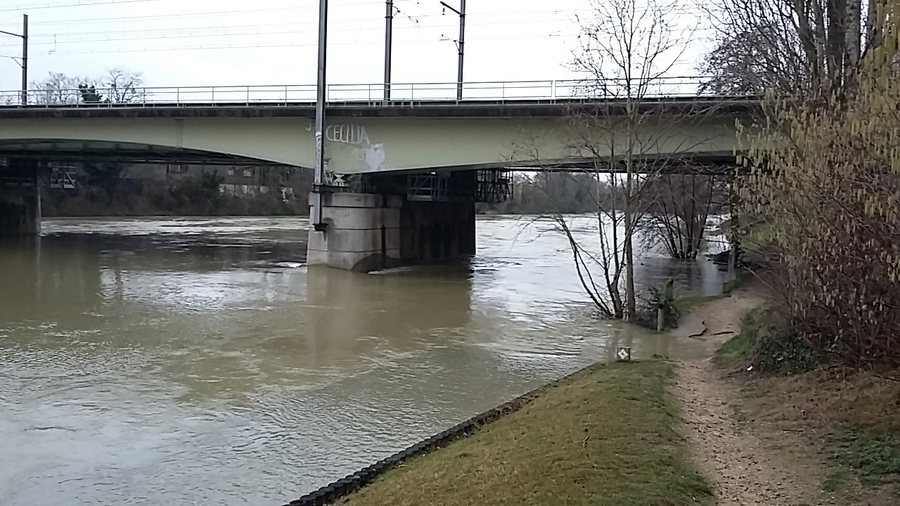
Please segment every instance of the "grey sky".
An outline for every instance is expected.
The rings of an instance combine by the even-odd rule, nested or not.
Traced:
[[[316,47],[316,23],[318,0],[18,0],[4,0],[0,6],[0,30],[21,32],[21,14],[30,14],[30,80],[41,80],[50,72],[62,72],[69,75],[100,76],[107,68],[118,67],[142,72],[147,86],[290,84],[315,83]],[[528,1],[524,0],[467,0],[466,81],[502,81],[562,79],[572,76],[563,66],[570,60],[579,28],[574,15],[588,13],[589,0]],[[393,82],[452,82],[456,80],[458,17],[448,10],[444,16],[438,0],[394,0],[401,12],[394,20]],[[378,83],[383,80],[384,0],[330,0],[328,83]],[[706,31],[701,29],[673,72],[678,75],[694,75],[696,63],[705,46]],[[0,58],[0,90],[18,89],[20,68],[11,58]],[[21,40],[0,34],[0,56],[19,56]],[[703,14],[694,6],[675,14],[682,26],[696,25]],[[450,5],[458,5],[458,0],[447,0]]]

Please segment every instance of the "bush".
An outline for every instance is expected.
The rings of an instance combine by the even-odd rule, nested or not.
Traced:
[[[858,87],[852,94],[820,96],[815,101],[805,96],[769,101],[766,127],[751,137],[747,162],[751,169],[741,192],[745,214],[766,216],[771,226],[769,238],[774,257],[772,284],[775,299],[771,312],[783,326],[778,340],[759,342],[759,353],[774,367],[790,362],[803,369],[827,358],[853,367],[886,366],[900,369],[900,311],[896,310],[900,281],[900,169],[897,147],[900,143],[900,81],[894,59],[899,49],[898,24],[885,22],[899,15],[897,3],[887,6],[879,23],[885,23],[884,45],[868,50],[858,78]]]
[[[742,317],[741,331],[718,349],[715,356],[716,363],[724,367],[732,367],[750,362],[755,369],[761,372],[775,372],[785,374],[793,374],[811,371],[823,363],[826,358],[811,343],[790,332],[790,326],[778,321],[777,308],[770,307],[754,309]]]
[[[777,372],[785,374],[793,374],[812,371],[822,363],[819,351],[811,343],[796,335],[790,334],[780,336],[765,334],[757,339],[754,352],[754,364],[757,369],[763,372]]]

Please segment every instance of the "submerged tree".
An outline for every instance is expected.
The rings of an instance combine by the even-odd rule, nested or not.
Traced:
[[[572,106],[563,122],[569,161],[590,177],[592,188],[606,188],[606,196],[592,194],[600,232],[595,243],[585,244],[576,237],[563,213],[554,213],[553,218],[569,241],[582,286],[599,311],[607,317],[633,319],[637,311],[634,272],[634,240],[643,215],[649,207],[645,195],[650,188],[648,184],[656,175],[670,171],[708,138],[698,138],[691,124],[700,121],[710,111],[701,107],[678,107],[664,99],[666,77],[685,50],[689,37],[675,34],[691,34],[675,27],[670,14],[678,8],[676,3],[630,0],[593,0],[591,17],[578,20],[582,23],[581,44],[572,63],[572,68],[582,75],[580,96],[593,99],[583,106]],[[530,147],[529,157],[548,168],[557,162],[541,150],[539,139],[531,139],[524,143]],[[603,205],[610,195],[613,199],[612,205]]]
[[[645,232],[642,239],[651,244],[661,243],[670,257],[677,259],[695,259],[700,253],[709,216],[713,210],[721,207],[723,198],[727,193],[724,179],[708,174],[688,173],[686,174],[661,174],[651,178],[645,183],[647,188],[643,195],[644,206],[645,211],[640,222],[640,228]]]

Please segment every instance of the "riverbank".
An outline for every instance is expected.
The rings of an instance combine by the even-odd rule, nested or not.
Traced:
[[[729,296],[696,307],[692,315],[706,325],[704,335],[718,351],[714,358],[677,360],[673,393],[683,413],[682,433],[688,439],[691,458],[711,484],[718,505],[853,505],[886,506],[898,503],[897,479],[900,474],[900,416],[896,407],[900,384],[869,373],[837,373],[831,369],[793,375],[757,374],[748,363],[755,332],[753,316],[765,302],[765,292],[753,283]]]
[[[348,505],[479,504],[601,504],[617,505],[690,504],[793,506],[804,505],[888,506],[898,503],[900,466],[900,416],[896,409],[900,385],[868,373],[837,378],[825,370],[792,376],[761,375],[749,370],[741,358],[748,351],[747,340],[746,316],[765,304],[766,292],[757,284],[751,283],[724,297],[706,300],[692,308],[691,316],[701,323],[702,332],[690,338],[705,341],[703,348],[720,352],[679,357],[676,346],[670,361],[653,360],[595,366],[547,391],[524,408],[434,452],[412,458],[339,503]]]
[[[672,363],[657,360],[595,366],[546,391],[530,404],[437,451],[414,458],[387,472],[366,487],[339,503],[350,505],[417,505],[424,504],[461,505],[527,504],[605,505],[616,506],[667,504],[676,505],[713,504],[706,481],[690,466],[683,439],[675,430],[678,415],[667,389],[673,375]]]

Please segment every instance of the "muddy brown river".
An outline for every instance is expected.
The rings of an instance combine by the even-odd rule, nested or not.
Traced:
[[[508,217],[481,217],[477,223],[478,253],[473,259],[450,265],[358,274],[304,266],[307,221],[299,218],[105,219],[46,219],[42,238],[0,242],[0,505],[151,504],[280,505],[535,387],[595,361],[610,358],[617,344],[630,343],[637,355],[668,352],[673,339],[594,318],[579,287],[566,240],[548,222]],[[636,273],[642,285],[656,284],[671,275],[686,292],[717,293],[723,276],[708,260],[683,263],[645,252]],[[591,241],[593,219],[576,217],[578,234]]]

